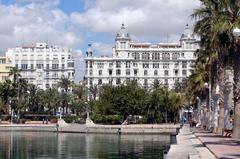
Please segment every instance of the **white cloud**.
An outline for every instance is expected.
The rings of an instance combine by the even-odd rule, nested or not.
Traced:
[[[168,34],[174,41],[179,40],[175,37],[180,37],[185,25],[191,21],[190,15],[193,11],[199,4],[198,0],[147,0],[149,1],[143,0],[116,0],[112,1],[106,0],[98,0],[93,4],[94,1],[89,0],[87,4],[86,10],[84,13],[80,13],[76,12],[71,14],[71,19],[73,23],[77,24],[86,28],[92,32],[100,32],[115,33],[119,29],[122,22],[124,21],[126,24],[130,33],[134,39],[147,40],[154,40],[159,39],[159,41],[164,38]]]
[[[95,42],[92,44],[94,55],[95,53],[94,57],[95,56],[101,55],[99,56],[107,55],[111,55],[112,51],[112,47],[113,47],[112,45],[100,42]]]
[[[77,35],[72,28],[69,18],[69,16],[55,6],[60,2],[57,0],[46,1],[38,0],[20,0],[22,1],[17,1],[17,3],[13,5],[6,5],[0,4],[0,45],[0,51],[4,51],[10,47],[14,47],[17,45],[27,44],[31,44],[36,42],[40,42],[48,40],[49,43],[59,45],[70,47],[76,47],[81,41],[80,35]]]

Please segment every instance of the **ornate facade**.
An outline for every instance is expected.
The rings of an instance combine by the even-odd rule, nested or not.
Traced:
[[[89,87],[96,85],[108,84],[115,85],[123,84],[133,79],[138,81],[142,86],[146,87],[150,87],[156,79],[160,84],[167,85],[171,89],[174,85],[176,81],[180,81],[190,75],[192,67],[191,66],[193,62],[196,58],[195,51],[198,47],[198,42],[192,33],[188,25],[186,27],[180,39],[179,43],[160,43],[156,44],[146,43],[136,43],[132,42],[129,34],[126,29],[123,23],[120,30],[116,33],[115,44],[112,51],[112,57],[105,56],[99,57],[93,57],[93,50],[90,43],[86,52],[86,56],[85,60],[86,66],[85,77],[84,77],[86,85]]]

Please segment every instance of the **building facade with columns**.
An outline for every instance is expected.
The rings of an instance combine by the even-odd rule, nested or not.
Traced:
[[[12,65],[20,70],[21,78],[26,79],[30,83],[34,84],[39,88],[44,90],[48,88],[55,87],[57,86],[57,84],[62,77],[67,77],[70,81],[74,81],[74,76],[75,72],[74,65],[74,61],[71,49],[55,46],[50,46],[46,43],[36,43],[35,45],[29,46],[24,46],[8,49],[6,53],[6,57],[12,61]]]
[[[185,78],[191,74],[192,67],[191,66],[196,58],[195,50],[199,48],[198,40],[194,36],[188,25],[186,27],[178,43],[160,43],[156,44],[146,43],[136,43],[132,42],[129,34],[123,23],[121,29],[117,32],[115,40],[115,45],[112,50],[112,57],[107,56],[95,57],[93,55],[93,50],[91,44],[89,44],[86,54],[85,62],[86,68],[84,79],[86,84],[88,88],[89,87],[96,85],[108,84],[115,85],[123,84],[131,80],[137,80],[139,84],[145,87],[151,87],[155,80],[158,80],[160,84],[168,86],[170,89],[174,87],[175,82],[177,81],[181,82]]]

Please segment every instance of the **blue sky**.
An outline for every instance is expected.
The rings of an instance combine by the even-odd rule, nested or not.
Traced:
[[[83,60],[85,51],[88,43],[92,43],[94,48],[94,55],[111,55],[111,49],[114,45],[114,38],[116,33],[120,28],[122,21],[126,25],[132,39],[132,41],[139,42],[153,42],[151,43],[166,42],[167,36],[170,42],[178,42],[179,38],[183,31],[186,24],[193,23],[189,15],[199,6],[199,0],[125,0],[0,0],[0,50],[2,55],[9,48],[25,44],[31,44],[36,42],[40,42],[48,40],[48,44],[63,46],[73,48],[76,62],[76,83],[83,78],[84,70],[84,65]]]

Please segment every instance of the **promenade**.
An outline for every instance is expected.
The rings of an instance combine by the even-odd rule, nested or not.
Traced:
[[[200,141],[191,131],[189,125],[184,125],[177,136],[177,144],[172,144],[166,158],[169,159],[210,159],[214,159],[216,158]]]
[[[233,139],[231,138],[223,137],[219,135],[217,135],[208,131],[204,131],[200,129],[194,128],[192,130],[197,138],[218,158],[221,159],[240,159],[240,140]]]

